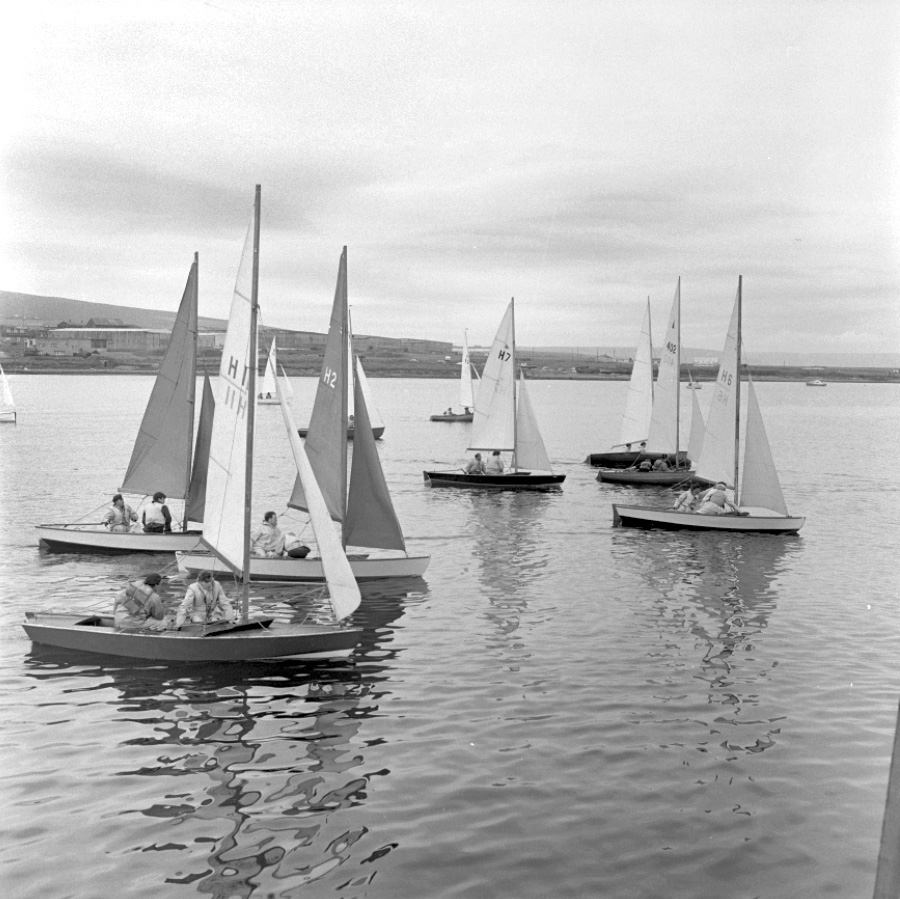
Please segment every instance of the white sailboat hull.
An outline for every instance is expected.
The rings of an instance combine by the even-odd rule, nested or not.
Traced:
[[[325,578],[321,557],[292,558],[287,556],[270,558],[250,557],[250,577],[252,581],[285,582],[323,582]],[[418,577],[423,577],[430,561],[430,556],[377,557],[348,555],[353,577],[358,581]],[[210,570],[217,573],[228,573],[229,569],[212,554],[194,551],[177,554],[179,571],[185,574],[195,575],[202,570]]]
[[[218,634],[204,633],[202,625],[188,625],[177,631],[116,631],[111,617],[74,613],[39,612],[27,614],[23,627],[34,644],[67,650],[76,650],[96,654],[159,661],[200,662],[234,662],[278,658],[306,659],[344,657],[350,655],[360,640],[362,629],[331,625],[275,624],[270,627],[252,627]]]
[[[116,533],[103,529],[60,524],[56,525],[40,525],[36,527],[41,548],[53,552],[115,554],[142,553],[169,553],[190,551],[200,546],[201,534],[200,530],[166,533]]]
[[[649,529],[671,529],[705,531],[727,531],[739,533],[797,533],[805,522],[804,517],[784,516],[772,511],[757,508],[742,510],[748,514],[701,515],[695,512],[679,512],[672,510],[613,504],[613,527],[635,527]]]

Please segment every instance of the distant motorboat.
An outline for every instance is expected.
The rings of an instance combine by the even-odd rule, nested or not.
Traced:
[[[806,384],[807,386],[818,387],[823,387],[827,386],[827,383],[820,379],[814,379],[816,380],[807,381]]]

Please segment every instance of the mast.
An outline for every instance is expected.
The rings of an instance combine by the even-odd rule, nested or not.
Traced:
[[[735,424],[734,438],[735,442],[734,459],[734,497],[737,504],[739,493],[739,485],[738,481],[739,473],[740,439],[741,380],[742,308],[742,276],[739,275],[739,279],[737,295],[737,315],[736,358],[737,362],[735,375],[736,379]]]
[[[182,527],[184,532],[188,530],[188,510],[190,499],[190,487],[192,475],[194,439],[195,403],[196,385],[198,332],[197,306],[199,270],[199,254],[195,251],[194,258],[194,315],[192,325],[192,329],[194,344],[193,361],[188,393],[189,421],[188,446]]]
[[[515,346],[515,323],[514,296],[511,300],[511,308],[512,312],[511,321],[511,356],[513,387],[512,392],[513,418],[513,450],[512,465],[513,471],[518,471],[517,458],[518,426],[517,419],[517,383],[518,377]]]
[[[678,468],[680,445],[680,394],[681,372],[681,312],[680,277],[679,275],[677,286],[678,301],[677,306],[677,313],[676,332],[677,338],[676,365],[676,386],[675,390],[676,398],[676,413],[675,420],[676,424],[675,435],[675,468]]]
[[[259,257],[261,186],[256,184],[255,192],[253,253],[251,299],[251,311],[247,407],[245,489],[245,502],[244,515],[241,616],[244,622],[248,621],[249,607],[250,557],[250,540],[252,505],[253,446],[254,438],[256,403],[258,304]]]
[[[345,550],[347,545],[347,486],[349,392],[352,388],[355,374],[349,367],[349,348],[352,341],[349,318],[347,276],[347,249],[345,245],[342,252],[343,274],[342,318],[341,325],[342,338],[341,345],[341,375],[340,382],[342,386],[341,405],[341,419],[342,423],[339,454],[340,464],[341,527],[342,545]]]

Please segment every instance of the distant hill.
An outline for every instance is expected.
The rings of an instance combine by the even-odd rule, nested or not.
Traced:
[[[176,315],[175,311],[170,312],[83,301],[57,297],[48,297],[0,290],[0,320],[8,324],[25,316],[28,328],[34,326],[37,321],[53,326],[64,320],[72,325],[86,324],[88,320],[103,318],[108,319],[117,318],[134,327],[153,329],[170,329],[173,325]],[[224,331],[227,325],[224,320],[200,317],[199,326],[204,329]]]

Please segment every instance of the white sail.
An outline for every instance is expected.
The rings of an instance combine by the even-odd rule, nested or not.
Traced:
[[[321,558],[332,607],[337,620],[342,620],[348,616],[359,606],[361,599],[360,591],[341,543],[341,539],[332,524],[328,508],[302,444],[290,410],[286,393],[286,379],[277,384],[279,398],[299,481],[302,485],[308,513]]]
[[[12,393],[5,373],[0,364],[0,416],[14,418],[15,414],[15,405]]]
[[[262,384],[258,391],[260,398],[275,398],[276,394],[277,368],[277,357],[276,338],[273,337]]]
[[[748,380],[747,420],[745,434],[744,460],[741,471],[739,506],[766,509],[784,516],[788,516],[788,512],[774,463],[752,380]]]
[[[733,487],[736,449],[735,426],[738,411],[737,407],[738,387],[740,373],[738,369],[738,326],[740,314],[740,289],[739,285],[728,332],[719,364],[718,375],[714,387],[709,415],[707,421],[702,451],[696,467],[697,476],[714,482],[722,481]]]
[[[515,410],[514,406],[515,374],[513,370],[513,303],[511,302],[497,332],[487,358],[482,377],[475,406],[472,433],[469,450],[492,450],[511,451],[515,449]]]
[[[653,407],[653,375],[650,304],[648,300],[643,323],[636,350],[627,394],[625,411],[622,423],[619,446],[630,444],[637,445],[648,438]]]
[[[474,400],[472,370],[467,339],[467,334],[464,333],[463,348],[461,363],[460,404],[464,410],[474,408]]]
[[[280,383],[286,396],[289,401],[293,401],[295,394],[291,383],[288,379],[283,366],[279,364],[280,372],[281,370],[282,379]]]
[[[552,471],[549,458],[541,435],[536,420],[525,385],[524,375],[520,373],[517,406],[517,438],[515,460],[516,468],[527,469],[536,469],[540,471]]]
[[[702,453],[702,449],[705,435],[705,424],[696,391],[692,392],[692,404],[691,427],[688,448],[688,456],[695,466]]]
[[[658,373],[653,395],[653,405],[649,435],[647,442],[647,450],[654,452],[676,453],[679,448],[679,423],[681,342],[680,333],[680,278],[679,278],[668,322],[664,345],[661,350]]]
[[[365,400],[369,418],[372,428],[384,428],[384,423],[374,399],[368,380],[363,369],[361,361],[357,358],[356,363],[356,373]],[[351,415],[354,411],[353,406],[352,378],[347,380],[350,382],[350,409]]]
[[[251,341],[252,277],[254,222],[248,230],[236,283],[219,374],[220,378],[210,447],[203,541],[218,557],[237,573],[242,573],[246,535],[244,509],[247,492],[247,449],[248,403],[254,399],[248,396],[248,379]]]

